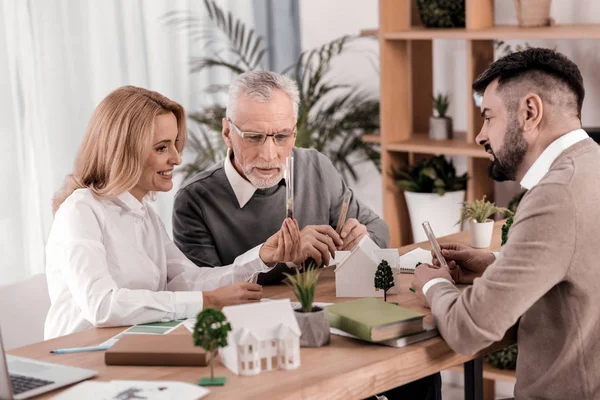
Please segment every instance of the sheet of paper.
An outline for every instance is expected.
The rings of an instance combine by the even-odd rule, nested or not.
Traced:
[[[209,390],[203,387],[184,382],[168,381],[136,381],[114,380],[109,382],[91,381],[85,381],[51,398],[55,400],[115,400],[138,399],[167,400],[194,400],[202,398],[208,394]]]
[[[405,272],[414,271],[415,267],[418,262],[431,264],[432,260],[431,252],[422,248],[417,248],[400,256],[398,264],[401,272]]]

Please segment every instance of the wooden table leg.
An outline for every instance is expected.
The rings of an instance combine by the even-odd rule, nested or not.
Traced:
[[[486,400],[495,400],[495,380],[491,379],[488,379],[484,378],[483,381],[483,399]]]
[[[465,400],[483,400],[483,362],[482,358],[477,358],[464,364],[464,382]]]

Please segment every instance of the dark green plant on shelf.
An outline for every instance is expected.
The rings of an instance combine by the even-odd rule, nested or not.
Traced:
[[[433,98],[433,107],[434,109],[437,113],[439,118],[446,118],[446,113],[449,107],[449,100],[448,95],[444,95],[440,92],[435,96]]]
[[[423,193],[436,193],[441,196],[447,192],[465,190],[468,178],[466,173],[459,176],[456,175],[456,171],[452,161],[448,162],[444,156],[440,155],[423,160],[412,167],[405,166],[398,169],[392,169],[391,175],[394,180],[396,185],[405,191]]]
[[[421,20],[426,27],[435,28],[456,28],[465,27],[465,0],[417,0],[417,6]]]
[[[374,281],[374,285],[375,289],[382,290],[384,291],[384,301],[387,301],[387,291],[394,286],[394,279],[392,269],[387,261],[383,260],[378,266],[375,276]]]
[[[356,165],[365,162],[372,162],[379,170],[380,166],[379,144],[362,142],[362,134],[379,131],[379,100],[376,94],[367,93],[352,83],[337,81],[331,70],[333,61],[343,54],[352,50],[352,43],[373,39],[354,36],[343,36],[312,50],[303,52],[295,63],[281,72],[295,80],[300,90],[300,99],[297,129],[296,147],[316,149],[327,156],[344,178],[357,179]],[[229,71],[235,75],[260,68],[269,51],[263,37],[230,12],[226,12],[213,0],[203,0],[209,21],[194,16],[189,12],[170,12],[165,17],[166,22],[175,28],[186,30],[192,39],[205,45],[203,54],[191,60],[191,72],[211,71],[216,69]],[[226,150],[220,135],[222,119],[225,115],[224,93],[228,90],[228,85],[211,84],[203,90],[207,96],[221,94],[215,104],[189,114],[189,118],[198,126],[199,133],[190,128],[187,151],[195,153],[192,162],[181,167],[185,180],[223,158]]]
[[[487,363],[495,368],[512,370],[516,369],[516,365],[518,352],[518,347],[516,343],[512,345],[484,356],[484,359]],[[508,238],[508,232],[513,222],[514,216],[510,216],[502,227],[502,234],[501,245],[503,246],[506,242]]]

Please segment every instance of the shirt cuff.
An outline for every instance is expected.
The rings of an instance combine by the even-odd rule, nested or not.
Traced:
[[[450,281],[444,278],[434,278],[425,283],[422,290],[424,295],[426,295],[427,291],[433,286],[436,284],[446,282],[452,284]]]
[[[233,264],[238,271],[235,271],[234,282],[241,281],[256,282],[259,273],[268,271],[272,269],[265,264],[260,257],[260,250],[263,244],[260,244],[239,256],[235,259]]]
[[[179,291],[177,292],[173,292],[174,296],[173,300],[174,302],[175,317],[172,319],[180,319],[195,318],[198,313],[203,309],[203,293],[196,291]]]
[[[494,256],[496,261],[500,259],[500,252],[494,252],[492,253]]]

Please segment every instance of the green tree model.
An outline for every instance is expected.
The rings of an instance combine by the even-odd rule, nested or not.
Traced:
[[[394,286],[394,279],[392,271],[390,265],[384,259],[379,265],[376,272],[375,276],[374,283],[376,289],[380,289],[384,291],[384,301],[387,301],[387,292],[390,288]]]
[[[226,380],[226,377],[214,377],[214,361],[218,348],[227,346],[227,334],[231,331],[231,327],[224,314],[216,309],[208,308],[198,314],[194,328],[193,337],[195,346],[203,347],[210,356],[210,379],[204,377],[200,381],[200,385],[205,386],[223,386]]]

